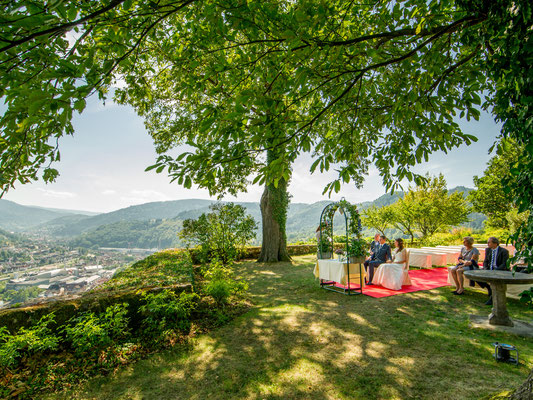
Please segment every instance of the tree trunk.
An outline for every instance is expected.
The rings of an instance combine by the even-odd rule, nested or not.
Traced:
[[[287,251],[286,228],[286,219],[288,204],[287,182],[281,178],[277,188],[272,185],[266,185],[261,200],[260,205],[262,217],[262,247],[258,262],[268,262],[291,261]]]
[[[511,400],[529,400],[533,399],[533,368],[528,377],[524,383],[513,392],[509,398]]]

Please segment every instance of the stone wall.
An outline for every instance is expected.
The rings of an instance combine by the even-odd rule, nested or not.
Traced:
[[[123,291],[97,291],[85,294],[79,297],[53,299],[49,301],[17,308],[11,308],[0,311],[0,326],[5,326],[11,333],[15,333],[20,327],[28,327],[37,323],[44,316],[54,312],[57,326],[62,326],[70,319],[83,312],[88,312],[101,313],[108,307],[117,304],[128,303],[128,316],[130,319],[130,324],[132,328],[138,327],[140,320],[138,310],[142,303],[142,294],[146,292],[158,292],[164,289],[170,289],[177,293],[184,291],[191,291],[191,284],[183,284],[164,288],[140,288]]]

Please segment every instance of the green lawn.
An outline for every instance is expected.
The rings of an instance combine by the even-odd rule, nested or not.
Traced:
[[[250,297],[255,306],[252,310],[219,329],[196,338],[188,345],[155,355],[128,367],[111,376],[94,379],[73,391],[47,396],[47,398],[82,399],[398,399],[479,399],[492,393],[512,389],[523,381],[533,366],[533,340],[507,334],[469,328],[468,314],[489,314],[490,308],[482,304],[487,299],[484,292],[468,289],[464,296],[452,296],[450,287],[377,299],[364,296],[347,296],[320,289],[312,274],[314,256],[295,257],[294,263],[267,264],[243,263],[237,266],[238,274],[250,281]],[[519,367],[495,362],[492,356],[494,341],[514,344],[519,350],[522,363]],[[527,320],[533,320],[533,311],[510,299],[507,305],[512,317]]]

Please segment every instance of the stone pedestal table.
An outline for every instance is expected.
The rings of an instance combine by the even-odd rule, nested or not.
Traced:
[[[489,316],[489,324],[493,325],[514,326],[513,322],[510,318],[506,306],[506,288],[508,284],[533,284],[533,274],[517,273],[513,274],[511,271],[491,270],[480,270],[465,271],[464,276],[471,280],[481,282],[486,282],[490,284],[492,291],[492,297],[493,305],[492,312]]]

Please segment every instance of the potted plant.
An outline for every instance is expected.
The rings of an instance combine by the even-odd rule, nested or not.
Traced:
[[[332,244],[328,237],[324,235],[320,240],[318,243],[318,258],[321,259],[330,259],[332,256]]]
[[[352,237],[348,244],[348,251],[349,263],[363,263],[366,258],[368,254],[367,250],[368,244],[362,239],[356,237]]]
[[[343,255],[344,255],[344,251],[341,249],[337,249],[333,252],[337,255],[338,260],[340,261]]]

